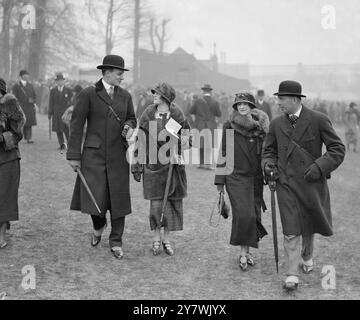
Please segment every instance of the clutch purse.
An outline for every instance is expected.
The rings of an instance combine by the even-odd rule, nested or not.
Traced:
[[[210,226],[215,227],[217,227],[219,224],[221,215],[224,219],[228,219],[229,215],[229,208],[225,201],[224,192],[220,192],[219,195],[218,199],[217,199],[210,216],[209,222]],[[214,216],[216,216],[218,217],[216,222],[214,222]]]

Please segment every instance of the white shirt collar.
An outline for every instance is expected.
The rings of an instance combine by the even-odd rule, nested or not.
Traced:
[[[102,80],[102,84],[103,82],[104,88],[105,88],[107,92],[109,92],[110,88],[114,88],[115,87],[109,84],[103,79]]]
[[[302,109],[302,104],[299,109],[294,115],[298,117],[299,119]]]
[[[25,85],[26,87],[27,82],[21,79],[20,81],[24,87]]]
[[[204,93],[204,96],[209,96],[210,98],[211,94],[209,93]]]

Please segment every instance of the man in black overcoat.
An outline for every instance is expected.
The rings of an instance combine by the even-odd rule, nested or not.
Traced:
[[[60,72],[56,77],[56,86],[50,91],[49,104],[48,116],[49,120],[52,120],[52,131],[56,132],[58,140],[60,150],[67,150],[67,145],[65,142],[65,137],[67,143],[69,139],[69,129],[66,124],[62,120],[62,116],[66,110],[66,109],[70,107],[73,93],[71,89],[65,85],[65,78]]]
[[[96,85],[86,88],[80,93],[72,115],[67,155],[70,164],[74,170],[80,168],[100,209],[101,213],[99,213],[79,177],[77,179],[71,205],[71,209],[91,215],[94,229],[91,240],[91,245],[95,247],[100,243],[102,234],[107,225],[106,213],[109,209],[111,216],[111,232],[109,240],[111,252],[118,259],[123,258],[122,239],[125,223],[125,217],[131,213],[131,208],[129,184],[129,164],[126,157],[128,145],[127,141],[132,135],[137,124],[132,99],[130,93],[119,86],[124,78],[124,71],[129,71],[124,66],[124,61],[122,57],[115,55],[109,55],[104,58],[103,64],[97,67],[102,71],[103,77]],[[86,136],[82,148],[83,135],[85,122],[87,122]]]
[[[329,191],[327,182],[331,173],[343,162],[345,154],[345,146],[333,128],[329,119],[326,115],[309,109],[302,104],[301,98],[305,97],[302,93],[302,88],[299,82],[291,81],[284,81],[280,85],[277,95],[279,100],[278,104],[283,114],[272,121],[270,125],[270,129],[265,142],[262,164],[265,174],[269,177],[270,173],[274,172],[276,179],[278,202],[283,230],[285,255],[287,266],[287,276],[284,286],[286,290],[293,291],[298,287],[299,279],[299,264],[304,273],[312,272],[314,265],[313,259],[314,239],[314,234],[318,233],[324,236],[331,236],[333,233]],[[326,152],[322,153],[323,144],[326,148]]]
[[[216,168],[212,165],[214,160],[212,156],[215,129],[217,129],[217,124],[218,118],[220,118],[222,113],[221,112],[219,103],[216,99],[212,97],[212,93],[213,89],[209,84],[205,84],[202,89],[203,93],[203,97],[200,97],[195,100],[189,111],[190,114],[195,116],[195,120],[194,127],[201,133],[202,130],[207,133],[209,133],[204,135],[205,139],[201,139],[199,147],[200,164],[199,168],[202,168],[210,170]],[[207,136],[209,134],[212,136]]]
[[[36,109],[35,105],[36,101],[36,94],[33,86],[30,82],[30,75],[26,70],[22,70],[19,74],[20,78],[19,82],[14,85],[12,89],[13,93],[17,99],[24,113],[26,118],[26,122],[23,130],[24,138],[28,143],[35,143],[32,139],[32,127],[37,125],[36,114]]]

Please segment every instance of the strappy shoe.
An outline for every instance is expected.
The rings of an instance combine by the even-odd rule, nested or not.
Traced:
[[[174,250],[172,248],[170,243],[166,242],[167,243],[163,242],[163,244],[164,250],[167,255],[172,256],[174,255]]]
[[[247,257],[245,256],[240,256],[239,259],[239,266],[243,272],[244,271],[247,270],[248,266]]]
[[[247,253],[246,257],[247,259],[247,263],[249,266],[253,266],[255,265],[255,261],[253,255],[251,253]]]
[[[161,250],[161,242],[159,241],[155,241],[153,242],[152,251],[154,256],[156,256],[160,254]]]

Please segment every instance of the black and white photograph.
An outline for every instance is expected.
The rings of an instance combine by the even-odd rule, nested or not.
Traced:
[[[356,0],[135,0],[0,0],[0,302],[32,300],[73,301],[86,300],[132,302],[117,311],[126,318],[231,318],[231,304],[243,301],[360,300],[360,144],[360,2]]]

